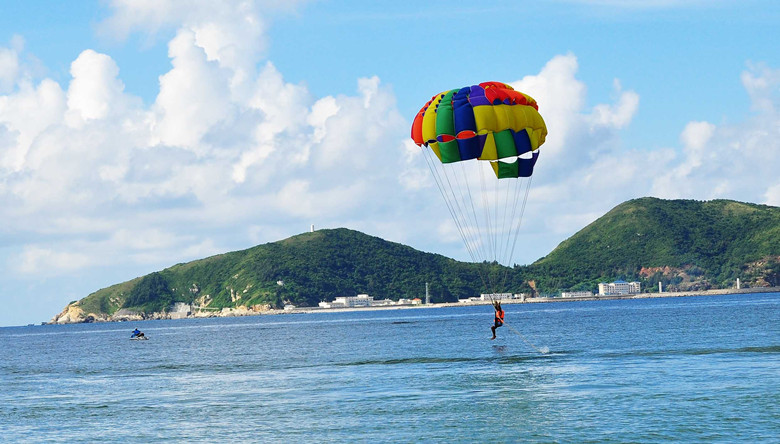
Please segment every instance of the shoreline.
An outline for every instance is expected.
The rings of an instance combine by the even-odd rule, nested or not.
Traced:
[[[762,287],[760,288],[734,289],[720,289],[712,290],[633,294],[625,295],[597,295],[586,297],[544,297],[520,299],[501,299],[502,304],[550,303],[565,302],[636,299],[644,299],[676,297],[710,296],[736,294],[767,293],[780,293],[780,287]],[[353,311],[371,311],[453,307],[491,305],[492,301],[450,302],[412,305],[334,308],[302,307],[289,310],[271,310],[275,313],[258,313],[258,315],[265,314],[286,314],[331,313]]]
[[[422,309],[491,305],[491,300],[483,301],[451,302],[424,304],[334,308],[304,307],[289,309],[275,309],[260,311],[255,311],[244,308],[227,308],[216,311],[200,311],[184,315],[165,312],[158,312],[147,314],[140,313],[116,316],[96,315],[92,313],[86,314],[77,307],[78,313],[70,313],[70,305],[59,315],[49,322],[41,325],[62,325],[66,324],[116,322],[132,322],[148,320],[164,320],[230,317],[324,313],[334,313],[368,311]],[[588,301],[634,299],[642,299],[676,297],[709,296],[736,294],[767,293],[780,293],[780,287],[761,287],[759,288],[733,289],[723,289],[695,291],[632,294],[626,295],[596,295],[585,297],[543,297],[520,299],[501,299],[502,304],[550,303]]]

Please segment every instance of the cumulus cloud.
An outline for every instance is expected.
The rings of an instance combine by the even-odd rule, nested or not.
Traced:
[[[527,93],[536,99],[539,104],[539,110],[545,119],[549,134],[543,148],[544,161],[539,164],[546,177],[554,181],[568,175],[571,170],[592,162],[610,149],[610,142],[617,138],[617,132],[630,124],[639,107],[639,95],[632,90],[624,91],[619,80],[613,81],[615,104],[597,104],[588,110],[587,103],[587,87],[576,76],[579,66],[577,58],[572,54],[553,57],[537,75],[530,75],[511,83],[514,88]]]
[[[780,169],[780,122],[777,115],[779,71],[752,63],[742,75],[746,93],[751,97],[755,114],[740,122],[719,124],[697,121],[688,122],[681,134],[679,147],[650,148],[641,146],[628,149],[620,142],[621,132],[628,131],[641,103],[638,92],[624,88],[619,79],[613,80],[613,102],[588,105],[586,85],[577,78],[578,60],[573,54],[555,56],[537,73],[512,82],[512,86],[535,97],[548,126],[549,134],[536,168],[523,226],[524,245],[516,259],[526,264],[548,252],[560,242],[623,201],[644,196],[667,198],[708,199],[722,198],[778,205],[780,182],[777,173]],[[405,159],[399,181],[406,191],[419,196],[436,194],[435,185],[427,180],[429,175],[418,149],[408,143],[402,150]],[[451,223],[436,227],[442,239],[456,231]]]
[[[163,30],[173,28],[179,33],[188,33],[197,47],[201,48],[207,59],[230,72],[230,91],[235,100],[248,93],[247,88],[251,88],[255,66],[260,60],[268,45],[266,34],[267,25],[263,16],[275,10],[293,10],[305,0],[286,0],[282,2],[274,0],[225,0],[217,2],[206,0],[158,0],[154,1],[110,0],[110,6],[114,13],[97,27],[100,33],[122,40],[138,30],[152,37]]]
[[[62,85],[46,77],[38,82],[13,80],[15,89],[0,97],[0,213],[9,231],[53,239],[48,245],[26,245],[21,235],[13,243],[20,259],[13,268],[22,273],[67,271],[117,261],[179,261],[185,255],[213,254],[235,244],[244,247],[256,220],[269,220],[268,226],[312,217],[325,222],[349,218],[356,209],[376,207],[376,191],[393,186],[394,176],[387,171],[393,165],[399,131],[406,123],[396,109],[393,92],[376,77],[356,80],[356,94],[314,98],[305,86],[288,83],[272,63],[267,62],[257,71],[230,59],[231,41],[239,46],[257,30],[221,32],[231,18],[208,21],[209,7],[200,5],[168,43],[172,69],[160,76],[160,92],[151,106],[125,92],[119,67],[109,55],[85,49],[71,64],[71,81]],[[128,19],[130,24],[156,7],[140,4],[137,17]],[[247,227],[232,231],[226,237],[225,223]],[[179,2],[162,2],[166,6],[182,13]],[[243,18],[256,16],[256,10],[242,10]]]
[[[5,137],[8,148],[0,153],[0,168],[12,171],[19,171],[22,167],[29,150],[35,140],[51,127],[62,122],[66,108],[66,97],[59,84],[46,78],[36,86],[26,81],[22,83],[16,91],[8,95],[0,96],[0,126],[5,126]]]
[[[47,78],[34,82],[26,76],[20,45],[0,49],[0,100],[0,210],[15,270],[22,273],[69,271],[103,264],[144,263],[153,268],[303,232],[312,222],[319,227],[349,226],[428,250],[457,256],[463,249],[418,147],[408,140],[409,121],[399,114],[393,89],[376,76],[355,79],[355,92],[315,97],[305,84],[290,83],[271,61],[263,60],[264,34],[260,2],[238,1],[218,10],[208,2],[166,1],[150,2],[113,1],[114,14],[104,25],[122,37],[132,32],[176,28],[168,45],[171,68],[159,77],[159,93],[150,106],[125,91],[119,67],[109,55],[86,49],[71,63],[71,78],[62,84]],[[538,72],[511,83],[537,99],[550,131],[537,168],[524,223],[523,248],[515,260],[529,263],[619,202],[636,197],[730,198],[776,204],[780,201],[777,100],[778,71],[762,65],[750,65],[741,78],[756,113],[736,125],[691,121],[680,135],[680,147],[625,149],[620,142],[621,133],[630,130],[640,105],[640,95],[615,78],[610,102],[590,104],[586,85],[576,77],[580,64],[573,53],[554,57]]]
[[[738,123],[717,125],[709,122],[690,122],[681,134],[682,152],[672,161],[664,165],[666,172],[653,179],[652,192],[659,197],[670,198],[690,198],[705,199],[724,198],[772,204],[777,202],[777,173],[780,169],[780,116],[777,111],[780,85],[780,70],[771,69],[765,66],[750,65],[741,77],[756,114]]]
[[[718,125],[708,122],[689,122],[681,134],[679,150],[671,147],[652,150],[646,148],[626,149],[612,142],[619,139],[621,130],[628,128],[639,107],[639,95],[633,91],[623,89],[618,79],[614,83],[615,103],[586,106],[586,87],[574,77],[578,66],[573,55],[554,57],[537,76],[529,76],[513,85],[537,98],[551,134],[542,151],[533,194],[538,199],[566,209],[571,224],[556,222],[560,234],[571,234],[588,222],[587,214],[594,218],[624,200],[648,195],[665,198],[715,199],[720,198],[769,203],[777,201],[777,173],[780,169],[780,121],[777,113],[779,72],[764,65],[750,65],[741,77],[756,114],[736,123]],[[542,214],[561,212],[550,205],[548,209],[541,208]],[[572,97],[572,103],[566,103],[566,97]]]
[[[204,49],[196,44],[194,34],[189,31],[180,31],[169,45],[169,54],[174,68],[160,77],[160,90],[155,105],[157,116],[153,130],[159,144],[195,148],[203,137],[212,127],[220,122],[230,118],[230,99],[229,90],[226,80],[227,74],[215,63],[208,61]]]
[[[107,55],[98,53],[92,50],[84,50],[71,65],[72,80],[67,93],[67,105],[76,117],[84,121],[105,118],[109,116],[110,112],[122,102],[123,83],[118,79],[119,70],[115,62]]]
[[[12,89],[16,82],[19,74],[19,70],[18,49],[13,47],[14,46],[20,46],[21,39],[17,37],[16,40],[18,42],[10,48],[0,48],[0,93],[8,92]]]

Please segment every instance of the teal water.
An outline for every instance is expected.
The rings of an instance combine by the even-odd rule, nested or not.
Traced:
[[[510,329],[500,328],[498,340],[489,341],[493,312],[490,306],[188,320],[0,328],[0,442],[579,442],[618,443],[631,442],[780,442],[780,294],[752,294],[701,297],[506,305],[507,323],[545,353],[538,353]],[[136,326],[147,333],[149,341],[129,341],[130,331]]]

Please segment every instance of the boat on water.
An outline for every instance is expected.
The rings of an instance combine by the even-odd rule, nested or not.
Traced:
[[[134,337],[132,337],[129,339],[135,341],[140,340],[148,340],[149,338],[145,336],[138,336]]]

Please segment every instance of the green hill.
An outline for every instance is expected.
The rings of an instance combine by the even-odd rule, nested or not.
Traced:
[[[649,291],[660,281],[669,289],[689,289],[729,288],[738,277],[746,284],[754,286],[780,286],[778,277],[780,254],[780,208],[725,200],[703,201],[642,198],[623,203],[563,242],[547,256],[537,261],[530,267],[540,286],[549,289],[592,289],[600,281],[611,281],[617,279],[640,280]]]
[[[531,265],[508,268],[496,265],[464,263],[347,229],[321,230],[250,248],[178,265],[97,291],[77,303],[85,313],[111,315],[122,309],[145,313],[166,311],[177,301],[210,308],[267,306],[280,307],[287,302],[300,306],[315,306],[321,301],[331,301],[336,297],[366,293],[377,299],[422,298],[427,281],[433,302],[453,301],[486,292],[477,268],[489,270],[492,276],[506,276],[505,283],[492,291],[530,292],[532,287],[542,293],[554,293],[563,290],[596,290],[597,283],[621,279],[642,281],[644,291],[657,291],[658,281],[670,290],[730,288],[738,276],[747,286],[780,286],[780,208],[725,200],[701,201],[642,198],[623,203],[563,242],[549,254]]]
[[[85,312],[112,314],[122,308],[150,313],[164,311],[177,301],[213,308],[262,305],[281,307],[285,301],[300,306],[317,306],[320,301],[331,301],[337,297],[366,293],[377,299],[391,299],[424,297],[426,281],[430,286],[431,302],[444,302],[478,295],[484,292],[477,267],[488,267],[495,273],[511,271],[505,267],[458,262],[440,255],[421,252],[409,247],[347,229],[334,229],[302,234],[280,241],[177,265],[155,273],[97,291],[78,303]],[[510,272],[506,288],[521,288],[522,282],[517,272]]]

